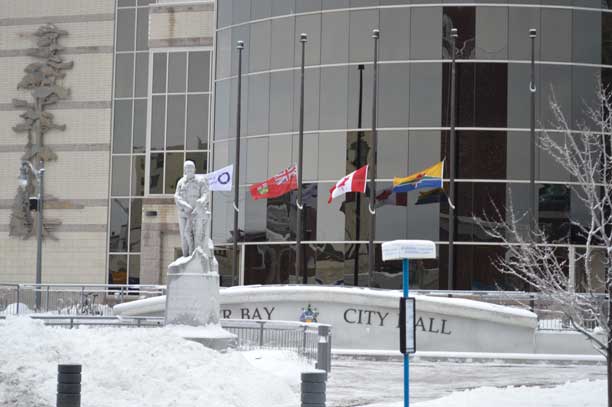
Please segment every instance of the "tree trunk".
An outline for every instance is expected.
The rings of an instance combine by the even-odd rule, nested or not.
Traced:
[[[610,338],[612,334],[612,292],[610,291],[610,287],[608,287],[608,326],[606,338],[605,337],[606,342],[607,356],[606,354],[607,370],[607,395],[608,407],[612,407],[612,348]]]

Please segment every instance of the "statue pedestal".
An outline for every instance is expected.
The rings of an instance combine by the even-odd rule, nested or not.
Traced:
[[[220,350],[235,346],[238,337],[221,328],[219,321],[220,310],[219,303],[219,274],[215,271],[211,273],[211,261],[204,251],[199,248],[190,256],[178,259],[169,265],[166,302],[165,322],[167,326],[178,326],[174,328],[179,334],[187,339],[194,340],[216,350]]]

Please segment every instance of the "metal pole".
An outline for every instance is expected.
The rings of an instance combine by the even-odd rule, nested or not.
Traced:
[[[244,41],[237,41],[238,59],[238,71],[237,94],[236,132],[236,147],[235,151],[234,180],[234,199],[233,206],[234,214],[233,237],[233,251],[232,274],[232,280],[236,279],[238,275],[238,244],[239,234],[238,230],[239,200],[239,186],[240,164],[240,143],[241,121],[241,90],[242,68],[242,52],[244,48]]]
[[[303,252],[301,242],[302,238],[303,220],[302,182],[303,180],[303,142],[304,120],[304,91],[305,57],[305,47],[307,40],[307,34],[303,33],[300,35],[301,49],[300,91],[300,105],[299,128],[298,153],[298,163],[297,176],[298,174],[297,191],[296,211],[297,216],[296,239],[296,281],[299,280],[299,276],[302,275],[302,280],[303,284],[307,284],[308,280],[307,275],[307,270],[304,266]]]
[[[44,163],[41,159],[39,166],[39,169],[36,174],[36,177],[38,181],[38,191],[37,208],[38,212],[37,221],[37,248],[36,271],[36,283],[37,287],[35,292],[36,310],[41,310],[41,299],[40,286],[42,283],[42,242],[43,238],[42,234],[43,230],[44,184],[44,175],[45,171],[44,167]]]
[[[380,31],[374,28],[372,36],[374,40],[373,80],[373,84],[372,123],[372,150],[371,163],[368,169],[370,173],[370,192],[369,201],[370,223],[369,252],[369,271],[368,286],[372,287],[375,264],[375,255],[374,242],[376,221],[375,210],[376,184],[375,185],[377,162],[377,76],[378,54],[378,42],[380,35]]]
[[[450,93],[451,97],[450,104],[450,138],[449,142],[450,146],[449,167],[449,197],[451,202],[455,202],[456,150],[456,133],[455,129],[456,123],[456,39],[458,36],[458,30],[454,27],[451,31],[451,52],[452,56],[451,71],[451,88]],[[452,290],[454,286],[454,248],[455,226],[455,212],[453,207],[449,205],[449,233],[448,237],[449,241],[448,252],[448,274],[447,289]]]
[[[537,33],[536,29],[529,29],[529,34],[531,41],[531,77],[529,90],[530,90],[530,142],[529,150],[530,154],[530,171],[529,194],[529,220],[530,224],[529,229],[532,234],[537,225],[536,219],[535,194],[535,150],[536,146],[535,125],[535,99],[536,95],[535,74],[535,40]]]
[[[407,351],[404,354],[404,406],[407,407],[409,406],[409,355]],[[406,300],[409,296],[409,259],[403,259],[403,295]],[[415,327],[406,327],[406,336],[411,330]]]
[[[365,67],[362,63],[358,65],[359,75],[359,90],[358,113],[358,119],[357,128],[358,126],[357,138],[356,159],[355,163],[357,169],[361,167],[361,141],[363,132],[361,131],[362,123],[363,92],[363,71]],[[361,194],[355,194],[356,205],[355,212],[355,240],[360,241],[360,225],[361,203]],[[355,243],[354,277],[353,286],[359,286],[359,251],[360,247],[359,243]]]

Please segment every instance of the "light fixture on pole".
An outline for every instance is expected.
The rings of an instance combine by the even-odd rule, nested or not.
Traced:
[[[237,92],[236,134],[236,148],[235,152],[234,179],[234,196],[233,209],[234,213],[233,224],[233,250],[232,273],[232,278],[239,281],[238,264],[238,243],[239,235],[238,226],[239,204],[239,186],[240,164],[240,149],[241,117],[241,92],[242,70],[242,52],[244,48],[244,41],[237,41],[238,59]]]
[[[455,187],[456,165],[456,108],[456,40],[458,36],[458,32],[457,28],[452,28],[450,41],[451,45],[451,53],[452,57],[451,68],[450,110],[450,133],[449,142],[450,146],[449,150],[449,198],[451,202],[455,202]],[[454,284],[454,248],[455,226],[455,211],[453,206],[449,204],[449,233],[448,237],[449,241],[448,252],[448,274],[447,289],[452,291]]]
[[[303,176],[303,142],[304,120],[304,91],[305,57],[305,47],[307,40],[307,34],[303,33],[300,35],[301,51],[300,88],[300,104],[299,127],[298,150],[297,188],[296,211],[297,218],[296,233],[296,281],[298,281],[301,274],[303,284],[307,284],[308,280],[307,275],[307,269],[304,265],[302,244],[303,214],[302,186]]]
[[[36,309],[40,311],[41,303],[40,285],[42,282],[42,242],[44,195],[44,175],[45,171],[44,166],[44,161],[40,161],[38,170],[35,169],[31,162],[23,160],[21,164],[19,176],[19,185],[24,191],[28,184],[28,170],[35,176],[38,184],[37,192],[37,246],[36,269],[36,274],[35,281],[36,285],[35,294],[35,299]]]
[[[370,235],[368,249],[369,247],[369,271],[368,286],[371,287],[373,282],[375,263],[375,253],[374,244],[376,221],[375,203],[376,193],[377,159],[377,78],[378,52],[378,42],[380,37],[380,33],[378,29],[374,29],[371,36],[374,40],[373,75],[372,130],[372,136],[371,140],[372,146],[372,153],[370,165],[368,169],[370,172],[370,184],[369,205],[368,209],[370,213]]]

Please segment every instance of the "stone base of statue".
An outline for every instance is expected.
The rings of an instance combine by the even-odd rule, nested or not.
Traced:
[[[190,257],[181,257],[169,265],[166,302],[165,322],[167,326],[171,326],[183,337],[203,344],[208,347],[219,350],[235,347],[238,337],[221,328],[219,321],[220,310],[219,303],[219,276],[216,265],[216,259],[198,247]]]

